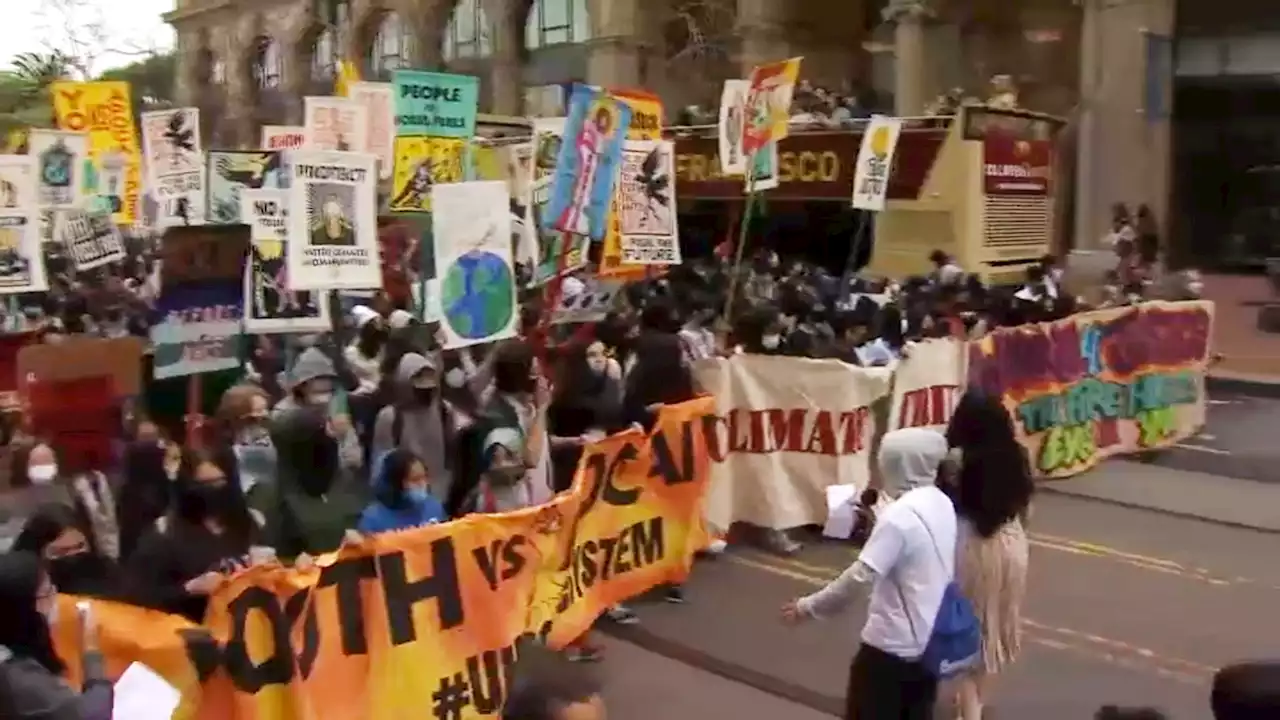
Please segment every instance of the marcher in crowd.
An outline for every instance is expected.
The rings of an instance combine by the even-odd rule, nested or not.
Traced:
[[[242,493],[251,502],[260,485],[269,485],[275,482],[278,463],[277,453],[270,434],[270,402],[266,392],[255,385],[236,385],[225,392],[219,405],[218,415],[222,430],[222,443],[234,461]]]
[[[172,477],[165,467],[167,441],[144,437],[130,442],[125,449],[122,471],[123,479],[117,494],[117,517],[120,530],[120,548],[121,562],[126,561],[136,548],[141,538],[150,531],[157,519],[164,515],[170,505],[172,494],[172,483],[178,468],[173,466]]]
[[[1029,462],[1000,398],[971,390],[961,397],[946,432],[950,446],[959,452],[959,465],[954,494],[959,521],[956,580],[962,592],[969,600],[982,627],[982,664],[959,679],[958,700],[961,720],[981,720],[990,695],[990,682],[1019,656],[1021,644],[1021,611],[1026,592],[1029,545],[1024,528],[1034,488]]]
[[[66,666],[55,650],[49,625],[57,592],[36,555],[23,552],[11,552],[0,556],[0,625],[0,716],[8,720],[113,720],[114,688],[106,677],[104,660],[100,650],[97,624],[90,612],[80,618],[83,684],[80,692],[75,691],[61,678]]]
[[[377,313],[368,307],[362,305],[352,308],[351,315],[358,336],[344,349],[344,357],[348,366],[359,383],[353,394],[370,394],[378,390],[380,379],[380,364],[384,347],[388,338],[388,330],[385,320]]]
[[[378,413],[373,432],[372,456],[378,458],[396,448],[406,448],[425,465],[431,485],[430,492],[442,503],[448,498],[452,487],[452,460],[450,456],[453,445],[452,424],[440,391],[440,373],[436,362],[425,355],[413,351],[401,356],[395,376],[397,396]]]
[[[606,716],[601,684],[596,676],[581,666],[571,664],[563,657],[536,646],[520,648],[518,661],[513,671],[511,689],[502,707],[501,720],[604,720]]]
[[[413,528],[443,522],[448,519],[443,504],[431,494],[429,473],[425,463],[407,448],[397,448],[381,455],[374,463],[373,485],[374,501],[363,510],[356,529],[363,535]]]
[[[540,504],[552,497],[550,444],[546,415],[549,399],[537,371],[532,349],[524,341],[511,341],[500,347],[493,365],[494,381],[492,394],[482,407],[477,421],[476,434],[480,439],[479,452],[481,460],[478,470],[480,475],[474,506],[482,512],[500,512]]]
[[[99,553],[92,544],[80,518],[72,508],[62,503],[50,503],[40,508],[29,518],[12,546],[11,551],[32,553],[42,560],[53,583],[62,593],[114,598],[122,597],[122,585],[119,581],[117,564]]]
[[[625,429],[621,369],[618,363],[608,356],[604,344],[596,340],[569,346],[561,358],[559,375],[555,384],[548,416],[549,429],[553,436],[569,439],[580,438],[581,442],[562,442],[552,448],[553,490],[563,492],[570,488],[584,445]]]
[[[340,407],[339,396],[339,377],[332,360],[319,347],[308,347],[298,355],[290,374],[290,393],[277,404],[272,412],[272,420],[279,420],[287,413],[304,408],[320,409],[328,419],[332,432],[339,442],[339,457],[343,467],[353,470],[361,468],[365,460],[358,433],[345,409]]]
[[[790,624],[813,618],[827,618],[848,607],[870,584],[870,598],[859,647],[851,663],[845,717],[849,720],[876,718],[907,720],[933,719],[939,679],[920,663],[947,587],[953,579],[957,518],[950,498],[935,485],[940,466],[947,455],[947,441],[940,433],[923,428],[893,430],[882,437],[878,459],[884,483],[883,494],[892,501],[879,512],[872,534],[852,565],[822,590],[784,605],[782,618]]]

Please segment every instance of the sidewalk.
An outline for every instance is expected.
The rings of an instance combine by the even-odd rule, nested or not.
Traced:
[[[1223,359],[1211,372],[1214,380],[1244,389],[1249,385],[1261,385],[1260,391],[1272,390],[1267,385],[1280,386],[1280,335],[1261,332],[1256,328],[1258,309],[1264,303],[1276,300],[1267,277],[1257,276],[1223,275],[1205,274],[1204,279],[1204,299],[1215,302],[1215,314],[1213,338],[1213,351],[1222,354]],[[1280,394],[1280,388],[1276,388],[1276,394]]]
[[[1280,534],[1280,485],[1230,478],[1206,473],[1183,471],[1130,461],[1118,460],[1105,463],[1093,471],[1073,478],[1042,483],[1039,487],[1041,492],[1093,499],[1129,507],[1149,509],[1170,514],[1272,533]]]

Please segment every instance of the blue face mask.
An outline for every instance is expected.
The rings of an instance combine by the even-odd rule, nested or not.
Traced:
[[[427,489],[422,487],[413,487],[405,490],[405,495],[413,504],[423,504],[430,498],[429,493]]]

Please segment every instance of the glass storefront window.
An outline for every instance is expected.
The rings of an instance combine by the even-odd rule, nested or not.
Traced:
[[[482,57],[488,56],[492,51],[488,19],[478,0],[461,0],[455,8],[445,32],[443,54],[445,60]]]
[[[535,0],[528,17],[525,30],[526,46],[531,49],[553,45],[584,42],[590,38],[590,25],[586,0]]]

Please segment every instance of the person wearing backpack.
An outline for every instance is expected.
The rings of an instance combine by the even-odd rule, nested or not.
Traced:
[[[867,617],[861,629],[861,643],[850,665],[845,718],[849,720],[932,720],[940,681],[954,676],[980,661],[981,635],[973,610],[953,580],[958,517],[949,497],[935,485],[936,476],[948,452],[947,440],[939,433],[922,427],[889,431],[881,441],[878,459],[884,483],[883,494],[892,500],[880,513],[868,540],[853,565],[821,590],[785,604],[782,613],[784,621],[792,624],[811,619],[827,618],[848,607],[861,593],[862,586],[870,585]]]
[[[430,494],[443,504],[449,496],[453,480],[450,450],[453,441],[450,422],[440,392],[440,373],[437,363],[427,356],[416,352],[408,352],[401,357],[396,372],[395,396],[390,404],[380,410],[374,424],[371,457],[378,458],[397,448],[409,449],[424,465],[430,480]]]

